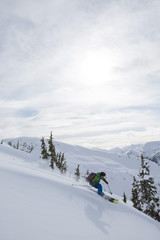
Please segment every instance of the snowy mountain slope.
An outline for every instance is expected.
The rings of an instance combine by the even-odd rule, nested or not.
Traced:
[[[147,240],[154,239],[158,239],[160,232],[160,224],[154,220],[121,201],[117,206],[107,201],[85,188],[72,186],[74,179],[61,175],[56,170],[52,172],[45,166],[40,165],[32,159],[33,156],[28,153],[23,152],[4,145],[0,145],[0,196],[1,202],[0,206],[1,218],[0,239],[7,240],[26,240],[30,239],[39,240],[49,239],[70,240],[75,240],[92,238],[92,240],[99,238],[100,240],[107,239],[109,240],[122,239],[138,240],[143,239]]]
[[[158,163],[159,166],[160,164],[160,151],[159,151],[154,154],[150,156],[150,160],[156,163]]]
[[[122,148],[114,148],[109,151],[115,153],[122,155],[128,155],[128,157],[133,156],[137,157],[141,156],[142,153],[144,157],[149,159],[150,160],[157,163],[159,166],[160,164],[160,157],[159,159],[160,151],[160,141],[151,141],[153,142],[148,142],[144,144],[140,144],[132,145]]]
[[[73,175],[78,164],[80,165],[80,169],[81,177],[85,175],[87,170],[92,171],[103,171],[107,172],[107,178],[110,183],[110,186],[113,192],[117,194],[122,196],[124,190],[129,198],[131,193],[132,175],[137,173],[137,168],[133,169],[123,164],[118,162],[114,160],[114,154],[107,153],[107,151],[98,149],[88,149],[83,147],[71,145],[54,141],[55,146],[56,148],[56,152],[64,152],[68,167],[68,174]],[[47,164],[45,160],[39,159],[41,150],[41,144],[40,139],[36,138],[20,138],[16,139],[8,139],[4,142],[11,142],[12,146],[16,146],[19,141],[19,150],[22,150],[28,152],[28,149],[33,148],[32,152],[28,154],[32,157],[34,162],[37,162],[38,165],[45,163]],[[102,183],[104,188],[108,191],[108,187]],[[120,186],[123,186],[123,191]]]
[[[143,148],[144,154],[145,152],[148,157],[152,155],[153,154],[154,154],[158,151],[160,151],[160,141],[152,141],[154,142],[149,142],[144,144]]]
[[[84,180],[83,176],[85,176],[87,169],[91,172],[105,171],[107,174],[107,179],[109,182],[112,192],[118,195],[123,196],[124,191],[129,200],[131,196],[131,191],[133,179],[133,174],[135,177],[138,173],[140,166],[140,150],[137,150],[139,154],[138,155],[132,154],[128,155],[129,147],[126,148],[127,152],[125,152],[123,148],[122,151],[114,153],[113,151],[108,151],[101,149],[90,149],[78,146],[75,146],[64,143],[53,141],[56,148],[56,152],[64,152],[66,160],[67,160],[68,170],[67,174],[73,176],[73,175],[78,164],[80,165],[81,180]],[[28,153],[27,156],[36,164],[43,169],[48,169],[49,163],[45,160],[40,159],[41,147],[41,143],[39,138],[35,138],[21,137],[23,138],[8,139],[4,140],[3,144],[8,143],[15,147],[19,144],[18,149]],[[150,160],[149,164],[151,173],[154,176],[155,182],[159,192],[160,192],[160,166]],[[105,190],[108,190],[108,188],[103,182],[102,184]],[[140,147],[140,145],[132,146],[134,152],[137,146]],[[157,147],[154,148],[157,149]]]

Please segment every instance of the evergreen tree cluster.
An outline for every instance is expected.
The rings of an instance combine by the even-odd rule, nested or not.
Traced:
[[[67,166],[66,161],[64,156],[64,152],[63,155],[60,151],[60,153],[56,153],[55,147],[53,143],[53,136],[51,131],[50,136],[50,137],[48,141],[48,151],[47,149],[47,145],[46,145],[44,137],[42,137],[41,142],[41,155],[42,159],[48,159],[50,162],[50,166],[53,170],[56,164],[57,168],[62,172],[60,173],[66,173],[67,169]]]
[[[154,179],[150,176],[150,171],[147,161],[146,163],[142,154],[141,159],[141,167],[137,179],[135,176],[133,177],[132,192],[132,197],[131,199],[133,203],[133,207],[134,207],[140,211],[141,211],[155,219],[155,220],[160,221],[160,218],[159,197],[157,197],[157,189],[154,183]]]

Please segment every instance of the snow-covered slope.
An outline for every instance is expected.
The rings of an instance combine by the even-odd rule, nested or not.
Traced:
[[[108,239],[108,240],[123,239],[138,240],[143,239],[147,240],[154,239],[158,239],[160,234],[160,224],[154,220],[133,208],[130,203],[126,204],[122,202],[119,196],[120,201],[118,206],[108,202],[86,188],[80,187],[73,187],[74,179],[60,174],[57,170],[51,171],[43,160],[35,160],[38,151],[33,154],[20,151],[4,144],[0,144],[0,215],[1,222],[0,235],[0,239],[5,240],[26,240],[30,239],[39,240],[45,240],[55,239],[62,240],[97,239],[101,240]],[[87,161],[86,157],[91,153],[86,151],[82,156],[82,160]],[[96,162],[101,164],[101,156],[103,161],[103,150]],[[73,152],[76,157],[77,151],[76,146]],[[109,160],[110,167],[115,162]],[[68,155],[73,156],[68,149]],[[90,161],[90,166],[95,165]],[[121,169],[117,162],[117,168]]]
[[[133,145],[124,149],[113,151],[108,151],[101,149],[90,149],[78,146],[75,146],[59,142],[54,141],[56,148],[56,152],[64,152],[68,167],[67,175],[73,176],[76,168],[79,163],[80,167],[81,179],[82,182],[88,169],[91,172],[105,171],[107,174],[107,179],[109,182],[111,190],[116,194],[123,197],[123,193],[125,193],[129,200],[131,196],[131,191],[133,179],[133,176],[137,176],[140,166],[140,158],[142,149],[142,145]],[[36,164],[43,169],[48,169],[49,163],[45,160],[40,159],[41,147],[41,143],[39,138],[30,138],[25,137],[21,138],[11,139],[4,140],[3,144],[8,143],[8,142],[14,147],[18,146],[18,150],[21,150],[28,153],[27,156]],[[151,174],[154,177],[157,188],[160,193],[160,166],[155,163],[156,162],[149,161],[149,163]],[[153,149],[157,150],[159,145],[155,144],[151,144]],[[102,183],[105,190],[108,190],[108,187]],[[150,146],[148,151],[153,153]]]

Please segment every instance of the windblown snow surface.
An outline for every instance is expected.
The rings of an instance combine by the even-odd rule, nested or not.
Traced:
[[[119,239],[128,240],[139,240],[143,239],[148,240],[155,240],[160,238],[160,223],[133,208],[131,202],[124,203],[121,196],[116,196],[119,200],[119,204],[115,205],[107,201],[85,187],[79,186],[74,186],[71,184],[87,184],[83,181],[76,183],[72,174],[66,176],[60,174],[58,170],[51,171],[48,166],[48,162],[38,158],[38,152],[35,151],[34,154],[24,152],[13,148],[4,143],[0,145],[0,240],[51,240],[55,239],[60,240],[80,240],[84,239],[101,240],[115,240]],[[92,155],[92,165],[89,157],[87,149],[79,148],[83,160],[78,164],[83,165],[84,158],[86,166],[88,161],[89,166],[94,168],[96,164],[100,170],[103,161],[104,153],[99,150],[99,157],[97,155],[95,160]],[[74,169],[73,159],[75,147],[69,146],[66,151],[68,157],[72,159],[70,163]],[[108,159],[108,165],[116,171],[117,163]],[[119,166],[119,171],[123,170]],[[119,188],[123,188],[120,184]]]

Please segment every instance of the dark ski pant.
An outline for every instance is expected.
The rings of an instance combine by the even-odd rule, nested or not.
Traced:
[[[99,192],[97,192],[100,196],[102,192],[102,185],[98,183],[99,184],[93,185],[91,182],[90,184],[91,186],[99,190],[97,191]]]

